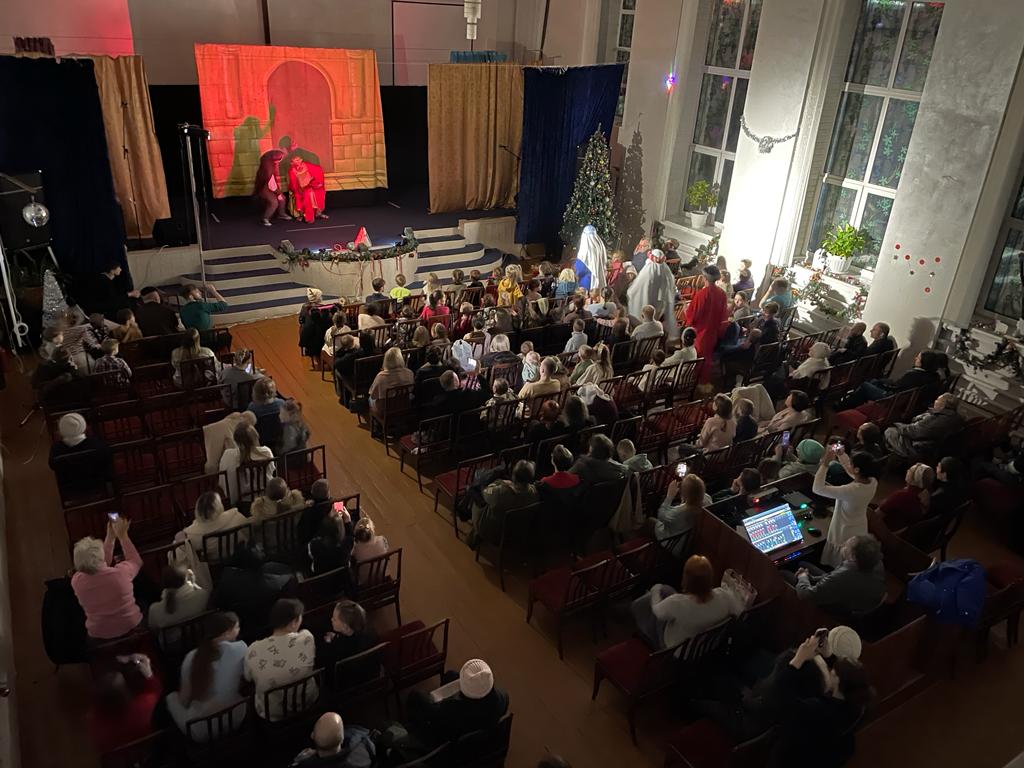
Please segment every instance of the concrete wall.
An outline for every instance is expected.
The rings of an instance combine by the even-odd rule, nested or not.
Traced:
[[[0,54],[14,53],[14,37],[50,37],[59,56],[75,53],[102,55],[121,55],[134,53],[132,26],[129,19],[129,8],[127,0],[6,0],[0,7]]]

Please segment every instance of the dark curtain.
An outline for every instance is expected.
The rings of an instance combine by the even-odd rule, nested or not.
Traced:
[[[524,109],[516,239],[520,243],[554,243],[559,241],[559,231],[575,178],[579,148],[600,126],[606,137],[610,135],[619,95],[623,64],[562,69],[546,68],[525,68],[524,73]]]
[[[89,60],[0,57],[0,171],[11,173],[42,170],[54,250],[62,271],[73,274],[95,274],[118,262],[127,269],[122,218],[115,195],[93,62]]]

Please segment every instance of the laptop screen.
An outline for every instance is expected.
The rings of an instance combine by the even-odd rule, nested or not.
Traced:
[[[754,515],[745,519],[743,523],[752,544],[763,553],[768,553],[793,544],[802,542],[802,535],[798,524],[789,505],[783,504]]]

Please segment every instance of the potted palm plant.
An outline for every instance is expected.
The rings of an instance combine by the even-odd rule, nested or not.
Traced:
[[[702,229],[707,227],[710,214],[717,205],[718,200],[719,186],[710,184],[705,180],[698,180],[688,188],[686,198],[690,210],[689,214],[692,227]]]
[[[826,252],[826,264],[829,271],[834,273],[841,274],[847,272],[852,262],[853,258],[863,253],[868,243],[868,236],[864,231],[855,227],[848,223],[835,225],[825,236],[820,246]]]

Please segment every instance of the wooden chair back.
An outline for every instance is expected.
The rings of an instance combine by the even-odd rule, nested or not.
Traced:
[[[207,534],[202,537],[202,545],[200,555],[206,563],[217,564],[222,564],[230,560],[242,543],[252,540],[252,524],[248,523],[239,526]]]

